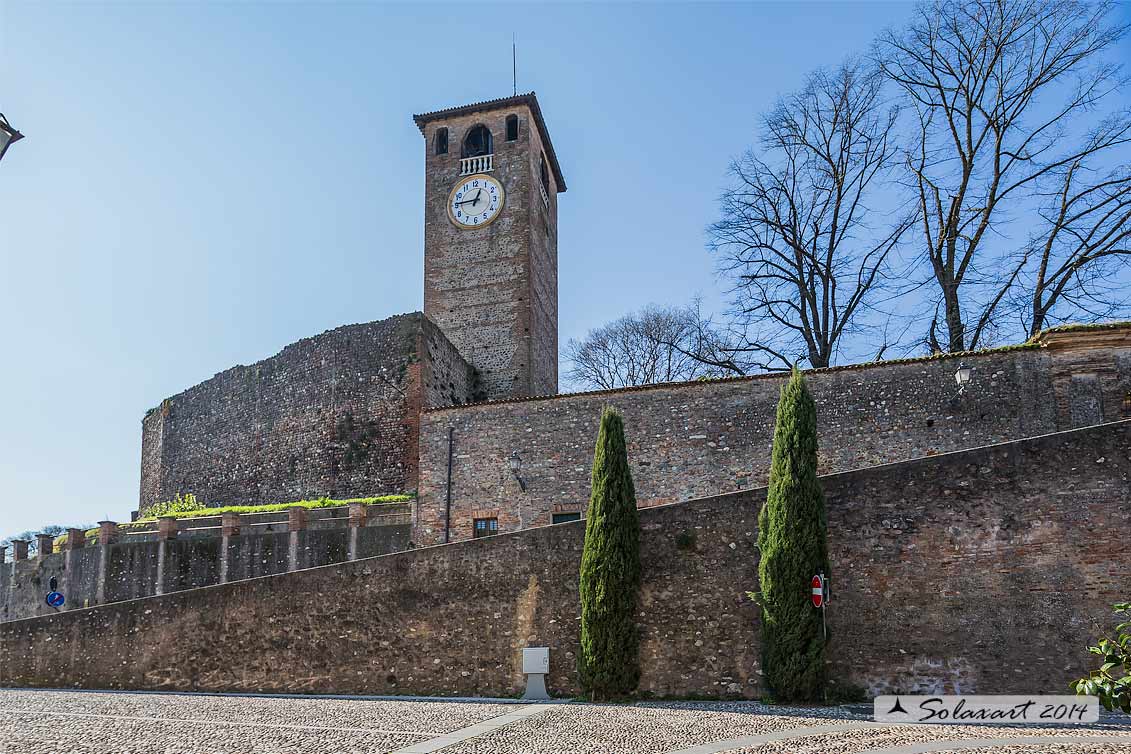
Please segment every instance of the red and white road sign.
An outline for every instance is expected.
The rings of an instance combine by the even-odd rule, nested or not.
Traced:
[[[811,599],[812,603],[815,608],[821,608],[824,602],[824,586],[822,577],[819,575],[814,575],[811,580]]]

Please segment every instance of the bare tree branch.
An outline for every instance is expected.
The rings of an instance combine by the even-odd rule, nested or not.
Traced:
[[[731,282],[734,340],[731,353],[744,368],[786,369],[803,360],[818,368],[833,364],[845,340],[866,330],[863,315],[869,311],[872,296],[885,284],[890,257],[913,221],[913,214],[898,218],[878,231],[869,224],[878,214],[867,202],[892,167],[898,152],[891,140],[899,113],[882,101],[883,77],[878,69],[854,60],[833,71],[815,71],[802,91],[780,101],[764,119],[761,150],[749,152],[731,167],[736,184],[721,197],[721,219],[710,227],[711,247],[718,255],[720,273]]]
[[[1098,175],[1081,159],[1060,171],[1058,189],[1045,195],[1047,202],[1040,214],[1045,223],[1042,234],[1034,237],[1028,252],[1037,260],[1035,271],[1025,280],[1020,292],[1027,307],[1027,331],[1032,336],[1046,328],[1069,320],[1095,321],[1116,316],[1128,306],[1128,293],[1118,274],[1131,268],[1131,169],[1124,167]]]
[[[1089,158],[1108,155],[1131,142],[1131,119],[1111,118],[1088,139],[1074,143],[1066,136],[1079,117],[1103,103],[1119,84],[1119,67],[1103,59],[1128,28],[1108,21],[1112,3],[1090,4],[1060,0],[934,0],[923,4],[908,29],[886,32],[878,47],[878,60],[887,76],[899,86],[918,117],[903,161],[919,206],[923,241],[945,323],[944,342],[933,344],[954,352],[983,346],[1017,298],[1015,288],[1032,279],[1031,265],[1043,256],[1034,249],[996,248],[987,240],[1000,233],[1005,216],[1048,181]]]
[[[591,331],[583,340],[569,340],[564,353],[570,365],[567,375],[572,384],[581,389],[608,389],[664,382],[684,381],[741,372],[721,348],[709,320],[702,319],[697,305],[686,307],[649,307]]]

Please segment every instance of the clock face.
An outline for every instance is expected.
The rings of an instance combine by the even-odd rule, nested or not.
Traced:
[[[483,174],[478,174],[461,178],[450,194],[448,208],[449,217],[456,226],[463,228],[475,228],[484,227],[497,218],[502,208],[504,200],[504,191],[502,185],[493,177]]]

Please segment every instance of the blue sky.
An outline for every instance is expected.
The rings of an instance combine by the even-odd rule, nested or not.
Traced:
[[[816,68],[865,50],[877,32],[910,16],[911,4],[832,3],[689,5],[432,5],[221,3],[46,4],[0,0],[0,110],[27,135],[0,164],[0,319],[3,323],[5,368],[0,371],[0,532],[127,518],[137,499],[141,417],[147,408],[235,364],[254,362],[307,335],[422,308],[423,143],[410,115],[511,93],[511,32],[518,37],[518,88],[537,91],[570,189],[560,200],[560,328],[562,342],[648,302],[683,303],[698,293],[712,309],[721,301],[704,240],[730,160],[752,143],[757,115]]]

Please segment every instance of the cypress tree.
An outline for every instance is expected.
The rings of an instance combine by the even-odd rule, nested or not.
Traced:
[[[812,607],[810,585],[811,576],[822,572],[829,575],[826,536],[827,523],[824,497],[817,475],[816,409],[801,373],[795,368],[787,384],[782,388],[777,409],[767,498],[759,517],[759,580],[761,588],[763,671],[769,690],[777,702],[822,702],[825,688],[825,645],[821,610]]]
[[[578,665],[582,686],[593,700],[606,700],[626,697],[634,691],[639,681],[638,630],[635,622],[640,584],[639,523],[634,487],[628,462],[622,417],[614,408],[606,407],[602,413],[592,469],[592,489],[589,503],[580,573],[581,626]]]

